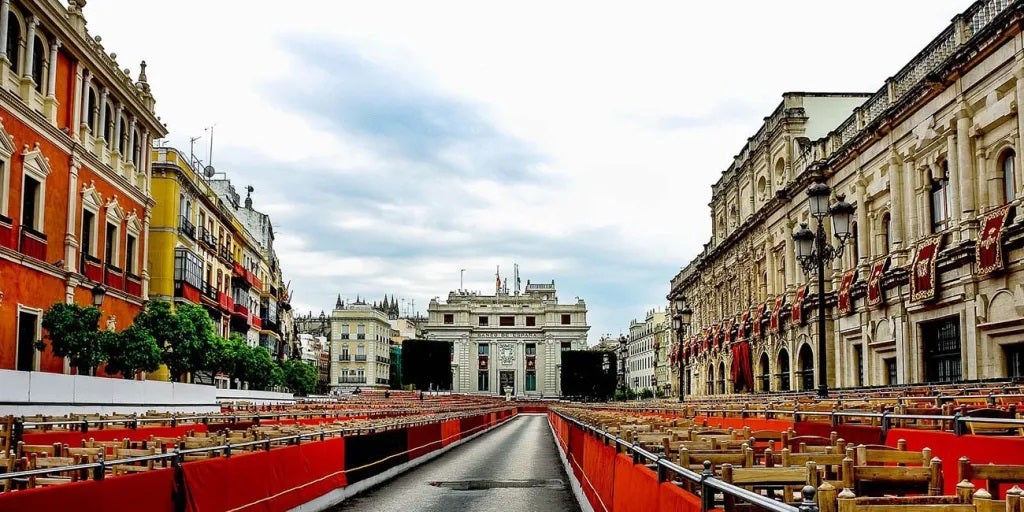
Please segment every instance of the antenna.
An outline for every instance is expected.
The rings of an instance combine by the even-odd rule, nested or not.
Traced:
[[[216,122],[214,124],[204,129],[204,131],[209,131],[210,135],[209,148],[208,159],[208,163],[212,165],[212,161],[214,138],[214,127],[216,126]]]
[[[194,152],[194,147],[196,141],[202,138],[201,134],[200,136],[190,137],[190,158],[189,163],[192,164],[196,159]]]

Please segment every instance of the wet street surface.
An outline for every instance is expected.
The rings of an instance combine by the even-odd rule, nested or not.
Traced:
[[[518,416],[507,423],[420,466],[337,506],[332,511],[393,512],[424,511],[448,512],[455,511],[547,512],[580,511],[571,491],[568,479],[562,467],[546,416]]]

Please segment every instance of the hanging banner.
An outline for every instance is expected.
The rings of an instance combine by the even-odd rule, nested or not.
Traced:
[[[873,307],[882,304],[885,300],[881,285],[881,280],[890,263],[889,255],[875,261],[872,266],[867,285],[867,298],[866,302],[869,307]]]
[[[937,289],[936,262],[937,256],[942,239],[942,234],[927,237],[919,244],[911,269],[911,301],[928,300],[935,298]]]
[[[728,326],[724,334],[723,339],[731,342],[734,339],[733,336],[734,329],[736,328],[735,316],[728,321]]]
[[[838,312],[841,316],[845,316],[851,314],[853,310],[851,291],[852,286],[857,277],[857,273],[856,269],[852,269],[844,273],[838,292]]]
[[[742,341],[732,346],[731,374],[734,384],[734,391],[741,392],[742,390],[753,391],[753,376],[752,369],[751,352],[749,342]]]
[[[1002,270],[1005,265],[1002,248],[1001,230],[1005,224],[1011,210],[1011,206],[1007,205],[996,209],[984,215],[981,220],[981,237],[975,247],[975,251],[977,266],[977,275],[984,276]]]
[[[780,316],[785,298],[785,293],[777,297],[769,319],[769,333],[776,333],[780,332]]]
[[[743,339],[747,338],[748,332],[747,327],[749,322],[750,314],[750,310],[748,309],[743,312],[741,316],[737,335],[738,339]]]
[[[752,331],[755,337],[759,337],[762,332],[762,322],[766,308],[766,303],[761,303],[763,304],[758,305],[753,321]]]
[[[804,301],[808,292],[809,284],[807,284],[798,290],[793,304],[791,308],[791,320],[796,325],[803,325],[804,323],[803,311]]]

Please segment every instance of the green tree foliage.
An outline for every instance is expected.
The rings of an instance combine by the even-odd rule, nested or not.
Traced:
[[[249,384],[251,389],[265,390],[270,388],[273,383],[274,377],[273,373],[276,366],[275,362],[270,353],[266,348],[259,346],[255,347],[251,347],[251,358],[250,375],[246,380]]]
[[[125,379],[131,379],[140,371],[153,372],[159,367],[162,357],[162,352],[155,339],[147,330],[136,325],[132,325],[120,333],[107,331],[99,333],[99,344],[106,361],[106,371],[110,373],[121,373]]]
[[[185,374],[211,369],[211,356],[216,354],[216,336],[208,312],[201,306],[189,304],[180,304],[174,311],[169,303],[161,301],[152,301],[136,317],[134,323],[149,332],[163,351],[162,362],[167,365],[173,381],[180,381]]]
[[[55,303],[44,313],[41,326],[46,329],[51,348],[58,357],[67,358],[80,375],[90,374],[102,360],[102,353],[99,343],[98,325],[101,314],[100,310],[93,306],[82,307],[75,304]]]
[[[279,366],[281,367],[284,379],[284,385],[294,393],[300,395],[308,395],[314,392],[318,383],[319,373],[317,368],[311,364],[297,360],[286,360],[280,362]]]

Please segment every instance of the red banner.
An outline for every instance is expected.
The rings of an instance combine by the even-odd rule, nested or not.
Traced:
[[[977,264],[977,274],[981,276],[987,275],[1003,269],[1005,265],[1003,256],[1001,234],[1001,230],[1005,224],[1011,209],[1009,204],[984,215],[981,220],[981,237],[975,247],[975,252]]]
[[[756,338],[761,335],[761,329],[764,313],[766,309],[766,303],[761,303],[763,304],[758,305],[754,318],[752,328],[753,334]]]
[[[780,332],[780,316],[785,298],[785,293],[776,298],[776,300],[770,316],[769,325],[769,332],[774,333]]]
[[[793,304],[791,310],[791,319],[794,324],[801,325],[804,323],[803,310],[804,300],[808,292],[809,284],[804,284],[806,285],[798,290]]]
[[[911,300],[915,301],[922,300],[930,300],[935,298],[937,286],[936,271],[936,258],[942,239],[942,234],[927,237],[919,244],[911,269]]]
[[[880,259],[875,261],[872,265],[867,285],[867,298],[866,302],[869,307],[877,306],[884,302],[884,296],[881,285],[881,280],[885,272],[888,268],[890,261],[889,256],[885,256]]]
[[[734,384],[735,393],[745,389],[753,391],[753,376],[752,369],[751,352],[749,342],[742,341],[732,346],[731,374]]]
[[[853,312],[853,306],[851,292],[852,285],[856,279],[857,275],[856,269],[851,269],[844,274],[838,291],[838,313],[843,316],[848,315]]]

